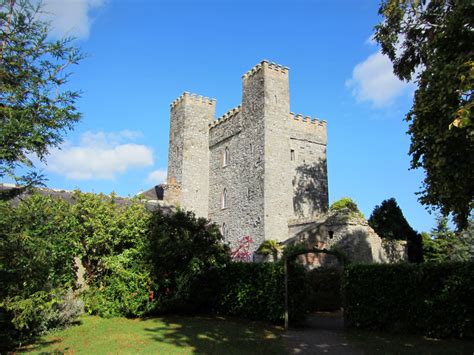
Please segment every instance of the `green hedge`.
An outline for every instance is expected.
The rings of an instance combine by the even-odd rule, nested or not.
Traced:
[[[279,321],[284,319],[284,273],[282,263],[246,263],[234,262],[219,270],[220,278],[220,285],[217,300],[217,313],[252,319]],[[289,263],[289,308],[290,319],[297,320],[302,319],[306,312],[306,300],[308,292],[305,271],[302,266]]]
[[[374,265],[351,265],[346,268],[344,280],[344,293],[345,297],[344,318],[347,326],[359,328],[422,333],[429,336],[440,337],[474,337],[474,262],[458,263]]]
[[[332,311],[339,310],[342,306],[342,294],[341,290],[342,284],[342,270],[334,268],[317,268],[308,272],[307,276],[309,291],[308,309],[310,312],[315,311]]]

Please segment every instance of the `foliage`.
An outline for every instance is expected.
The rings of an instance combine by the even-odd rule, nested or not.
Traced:
[[[220,282],[217,311],[223,314],[252,319],[279,321],[283,320],[284,314],[284,272],[282,262],[274,263],[255,263],[233,262],[220,269]],[[306,313],[306,299],[308,292],[304,267],[295,263],[288,263],[289,277],[288,285],[289,291],[289,313],[291,318],[295,320],[302,319]]]
[[[375,207],[368,221],[369,224],[381,238],[391,240],[406,240],[408,245],[408,259],[412,262],[420,262],[423,260],[422,239],[420,235],[409,225],[395,199],[396,198],[392,198],[383,201],[380,206],[378,205]]]
[[[423,249],[425,261],[437,262],[456,261],[468,261],[470,258],[470,250],[473,246],[474,237],[471,230],[467,229],[461,233],[457,234],[449,228],[447,218],[443,216],[437,216],[437,226],[431,231],[431,235],[427,233],[422,233],[423,241]],[[470,221],[470,225],[472,225],[472,221]]]
[[[315,268],[307,273],[307,276],[310,293],[309,292],[308,310],[309,312],[318,311],[330,311],[339,310],[342,305],[342,294],[341,290],[342,284],[342,270],[334,268]]]
[[[89,288],[83,292],[86,309],[89,313],[104,316],[140,316],[146,314],[152,306],[149,302],[149,292],[155,287],[152,278],[152,265],[150,261],[150,246],[147,234],[150,221],[150,214],[142,203],[137,200],[119,200],[114,194],[110,196],[81,193],[77,190],[73,195],[72,213],[77,223],[77,230],[81,247],[82,263],[86,271],[85,278]]]
[[[459,229],[464,228],[473,206],[474,186],[474,171],[472,167],[472,159],[474,155],[472,110],[473,102],[474,65],[472,43],[474,43],[474,34],[472,30],[474,14],[474,3],[470,1],[460,1],[444,0],[439,1],[415,0],[383,0],[379,12],[384,18],[376,27],[375,39],[380,43],[382,50],[392,61],[395,74],[402,80],[416,80],[417,86],[413,106],[405,118],[410,124],[408,132],[411,136],[410,154],[412,158],[411,165],[412,169],[423,168],[426,174],[420,194],[420,203],[440,209],[444,215],[452,213]]]
[[[68,204],[61,200],[37,194],[20,202],[16,208],[5,202],[0,202],[0,298],[11,296],[25,297],[39,291],[48,291],[59,286],[73,287],[75,282],[74,256],[78,253],[79,248],[78,239],[75,229],[76,223],[70,214],[70,208]]]
[[[24,176],[16,176],[16,167],[33,168],[31,156],[35,156],[43,161],[49,148],[58,146],[63,140],[62,136],[66,130],[71,129],[81,116],[74,105],[80,93],[64,88],[71,73],[66,70],[72,65],[77,64],[84,57],[72,43],[72,38],[53,41],[48,38],[49,25],[40,19],[40,2],[25,0],[5,0],[0,3],[0,55],[2,64],[0,68],[0,178],[9,177],[26,184],[34,184],[42,181],[42,177],[32,170]]]
[[[330,211],[339,211],[348,210],[353,214],[361,217],[364,218],[364,216],[360,210],[359,209],[355,201],[348,197],[344,197],[339,200],[334,202],[330,207]]]
[[[78,314],[66,306],[77,301],[73,297],[65,296],[67,288],[75,287],[75,273],[74,258],[79,252],[78,236],[75,231],[76,223],[70,212],[70,206],[65,201],[36,194],[22,200],[16,207],[0,200],[0,301],[0,335],[6,339],[3,346],[9,347],[17,341],[53,328],[68,324]]]
[[[344,313],[345,323],[355,328],[419,333],[434,337],[474,337],[474,304],[471,299],[474,291],[474,263],[470,262],[463,263],[442,263],[367,265],[350,265],[345,269],[344,286],[344,294],[345,298]]]
[[[158,306],[160,311],[187,311],[204,310],[210,306],[210,301],[215,291],[215,285],[210,281],[215,275],[212,270],[223,266],[230,262],[229,249],[222,241],[222,237],[217,226],[202,218],[196,218],[192,212],[178,211],[168,215],[163,214],[159,209],[152,214],[149,233],[150,243],[151,261],[153,265],[153,275],[156,286]]]
[[[278,255],[282,250],[283,249],[282,245],[278,242],[274,240],[265,240],[259,247],[256,252],[258,254],[267,257],[271,255],[273,259],[273,261],[277,261],[278,257]]]

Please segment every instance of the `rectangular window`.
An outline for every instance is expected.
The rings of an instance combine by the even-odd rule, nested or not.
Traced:
[[[294,149],[291,149],[290,153],[290,157],[291,161],[294,161],[295,159],[295,153]]]

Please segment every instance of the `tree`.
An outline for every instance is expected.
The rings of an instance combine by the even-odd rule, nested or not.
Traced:
[[[457,234],[452,230],[449,227],[447,218],[443,216],[437,216],[437,226],[432,229],[430,234],[426,233],[422,233],[423,241],[423,249],[425,261],[437,262],[458,261],[465,261],[469,260],[471,256],[470,253],[473,246],[472,221],[469,221],[469,227],[465,230]]]
[[[409,225],[395,199],[396,198],[392,198],[383,201],[380,206],[378,205],[375,207],[368,221],[369,224],[380,237],[384,239],[395,240],[406,240],[408,249],[408,260],[414,262],[420,262],[423,260],[422,247],[422,237]]]
[[[40,161],[44,161],[49,149],[58,146],[63,140],[63,134],[72,127],[80,118],[75,103],[79,96],[79,92],[63,89],[70,75],[68,68],[82,60],[83,54],[72,44],[73,38],[67,38],[54,41],[48,38],[49,24],[40,19],[40,2],[26,0],[2,0],[0,4],[0,55],[1,59],[0,78],[0,178],[9,177],[22,184],[32,185],[41,183],[44,179],[34,168],[32,157],[37,157]],[[18,168],[22,168],[26,173],[18,173]]]
[[[410,156],[412,169],[423,168],[426,174],[419,199],[421,203],[434,209],[439,208],[444,216],[452,213],[459,230],[466,226],[469,215],[472,210],[474,198],[474,169],[472,169],[474,153],[473,110],[474,56],[474,23],[474,2],[467,0],[383,0],[378,13],[383,16],[382,22],[375,27],[375,38],[381,46],[382,50],[392,61],[394,72],[400,79],[408,81],[413,80],[417,83],[413,106],[406,116],[409,126],[408,132],[411,136]]]

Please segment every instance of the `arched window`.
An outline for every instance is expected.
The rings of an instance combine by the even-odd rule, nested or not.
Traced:
[[[221,208],[224,209],[228,207],[228,194],[226,189],[224,188],[222,195],[221,202]]]
[[[223,155],[222,166],[224,167],[228,165],[230,161],[230,152],[228,147],[225,147],[224,153]]]
[[[221,229],[221,233],[224,238],[227,236],[227,228],[225,223],[223,223]]]

